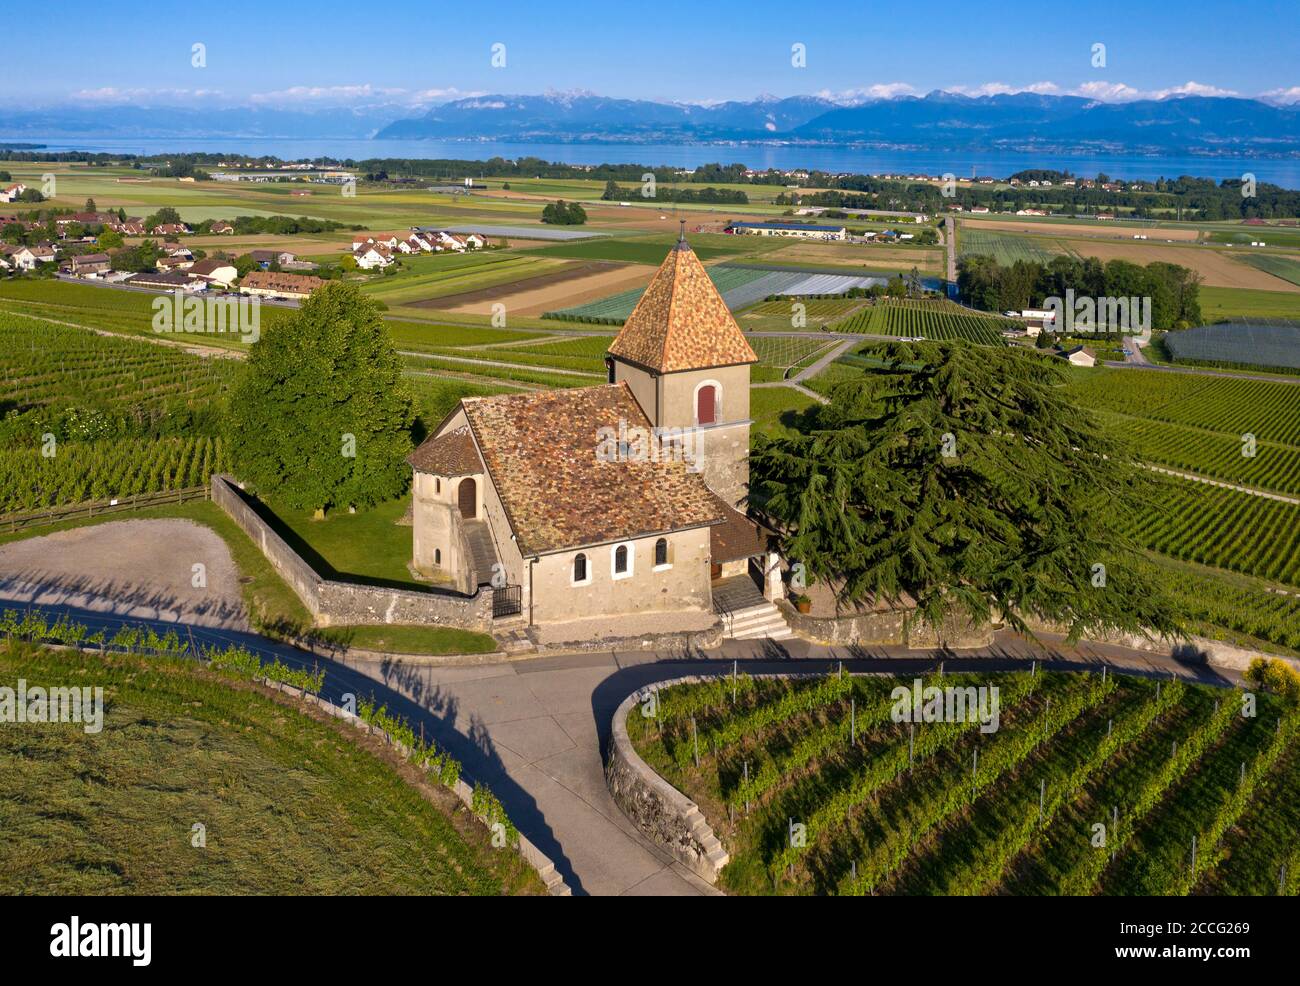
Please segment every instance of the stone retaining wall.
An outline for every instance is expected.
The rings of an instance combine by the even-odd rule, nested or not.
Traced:
[[[320,626],[363,624],[408,624],[445,626],[484,631],[490,630],[492,621],[492,601],[490,589],[470,596],[447,592],[404,590],[324,579],[274,531],[245,500],[232,477],[216,474],[211,477],[211,498],[257,545],[278,573],[295,592]]]
[[[849,614],[837,617],[824,617],[802,614],[786,600],[781,599],[776,604],[794,633],[804,638],[831,644],[890,644],[922,649],[932,649],[940,647],[963,648],[991,646],[997,627],[990,623],[976,626],[966,619],[950,619],[939,629],[920,624],[907,627],[907,619],[912,611],[895,609]]]
[[[1085,639],[1173,657],[1188,661],[1196,661],[1215,667],[1244,672],[1254,658],[1274,658],[1286,662],[1300,672],[1300,661],[1258,650],[1251,650],[1221,641],[1195,636],[1174,640],[1165,640],[1158,637],[1149,638],[1137,633],[1115,633],[1089,636]],[[1067,632],[1066,627],[1031,619],[1026,621],[1033,631],[1063,634]]]
[[[723,847],[697,805],[650,768],[633,748],[626,727],[626,720],[632,709],[658,688],[706,680],[698,676],[690,676],[641,688],[626,699],[614,714],[605,772],[606,783],[615,802],[624,813],[651,841],[669,850],[673,856],[710,884],[716,885],[719,873],[729,860],[729,855]]]

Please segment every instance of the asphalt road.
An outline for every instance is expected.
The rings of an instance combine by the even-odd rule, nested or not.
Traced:
[[[1105,644],[1085,643],[1070,648],[1057,638],[1034,643],[1009,634],[1000,634],[992,647],[971,651],[910,651],[900,647],[828,647],[801,641],[728,641],[717,651],[684,653],[595,653],[541,657],[472,666],[405,665],[389,661],[327,660],[242,631],[163,619],[128,621],[163,632],[170,627],[199,647],[239,644],[290,665],[325,669],[324,696],[338,703],[347,694],[373,698],[409,720],[462,760],[466,780],[486,782],[501,800],[515,823],[552,861],[576,894],[703,894],[712,890],[633,828],[609,796],[603,780],[603,754],[613,712],[627,695],[646,684],[692,674],[729,674],[734,660],[749,673],[824,673],[841,663],[849,672],[921,673],[943,660],[947,669],[993,671],[1026,666],[1035,659],[1048,668],[1095,669],[1104,664],[1119,670],[1146,675],[1175,675],[1212,684],[1231,685],[1236,681],[1204,665]],[[109,598],[97,603],[83,597],[78,606],[42,606],[51,616],[61,612],[91,627],[113,630],[123,623]],[[26,597],[0,590],[0,606],[23,607]]]

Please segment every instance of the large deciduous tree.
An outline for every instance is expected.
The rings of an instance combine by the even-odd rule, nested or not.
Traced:
[[[1049,357],[1018,349],[928,343],[890,345],[883,366],[834,389],[830,404],[812,412],[804,435],[756,442],[752,459],[755,497],[783,529],[785,555],[833,587],[843,603],[916,601],[916,614],[935,627],[956,615],[983,622],[991,617],[1023,631],[1030,616],[1067,626],[1071,636],[1117,630],[1175,633],[1178,618],[1163,592],[1145,575],[1135,548],[1123,535],[1127,518],[1144,505],[1149,475],[1126,448],[1104,433],[1093,416],[1067,399],[1063,370]]]
[[[352,285],[335,282],[317,290],[293,316],[261,332],[232,395],[228,429],[232,461],[239,477],[250,482],[270,498],[296,508],[324,509],[340,505],[367,506],[395,497],[404,491],[411,472],[403,459],[411,447],[413,399],[402,377],[402,364],[384,328],[378,305]]]

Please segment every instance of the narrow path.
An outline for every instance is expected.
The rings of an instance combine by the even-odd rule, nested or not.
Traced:
[[[956,254],[957,222],[953,215],[949,214],[946,218],[945,238],[946,245],[947,280],[954,285],[957,281],[956,266]]]
[[[791,385],[798,385],[815,376],[823,370],[831,363],[858,343],[857,337],[851,337],[845,339],[838,345],[825,354],[815,362],[798,373],[787,381]]]
[[[1116,368],[1140,369],[1223,378],[1250,380],[1289,385],[1300,385],[1300,377],[1274,376],[1197,367],[1177,366],[1148,362],[1126,361],[1103,361],[1104,366]]]
[[[1300,505],[1300,499],[1251,487],[1210,478],[1199,474],[1172,469],[1147,463],[1146,468],[1154,472],[1168,475],[1191,481],[1293,505]]]
[[[401,355],[427,359],[448,361],[482,366],[515,369],[547,374],[556,374],[603,380],[605,375],[581,371],[556,368],[555,367],[513,363],[470,357],[463,357],[404,350],[397,351]]]

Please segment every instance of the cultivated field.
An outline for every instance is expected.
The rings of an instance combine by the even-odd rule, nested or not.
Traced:
[[[1281,279],[1238,260],[1232,253],[1207,247],[1182,247],[1153,243],[1148,241],[1106,242],[1069,240],[1064,242],[1065,247],[1082,256],[1095,256],[1103,261],[1124,260],[1137,264],[1147,264],[1158,261],[1179,265],[1194,270],[1202,276],[1206,285],[1261,290],[1300,292],[1300,285],[1291,285]]]
[[[937,341],[966,340],[987,345],[1000,345],[1002,341],[1001,330],[1010,324],[1006,320],[983,315],[946,301],[892,299],[869,306],[833,326],[839,332],[919,338]]]
[[[1239,258],[1254,267],[1284,280],[1294,285],[1300,285],[1300,259],[1274,254],[1266,254],[1250,253]]]
[[[504,304],[508,313],[529,316],[560,308],[574,308],[625,290],[643,291],[654,271],[640,265],[621,266],[604,263],[573,263],[537,276],[524,278],[466,295],[445,296],[437,300],[439,309],[461,313],[492,314],[495,305]]]
[[[925,273],[939,273],[943,266],[943,250],[939,247],[899,247],[877,244],[795,243],[765,257],[763,262],[819,265],[844,266],[857,270],[882,271],[907,271],[915,266]]]
[[[992,232],[963,225],[958,236],[959,253],[963,256],[977,254],[992,256],[1000,265],[1010,265],[1021,260],[1043,263],[1048,263],[1055,255],[1071,252],[1062,244],[1042,239],[1004,233]]]
[[[1266,694],[1254,717],[1242,716],[1240,699],[1230,690],[1114,675],[1015,672],[989,675],[925,675],[923,686],[999,689],[997,726],[985,730],[974,712],[903,722],[892,688],[912,692],[913,679],[838,675],[781,680],[740,678],[660,689],[651,717],[635,706],[627,719],[628,734],[645,760],[698,804],[732,856],[720,879],[727,891],[746,894],[1026,894],[1185,895],[1230,886],[1243,893],[1271,893],[1281,868],[1297,849],[1294,832],[1258,849],[1248,866],[1231,850],[1242,831],[1270,830],[1293,811],[1274,797],[1297,753],[1300,715]],[[1093,838],[1098,823],[1107,826],[1104,846]]]
[[[1061,237],[1078,236],[1093,239],[1131,239],[1136,231],[1144,232],[1153,239],[1194,242],[1200,238],[1201,234],[1199,229],[1144,223],[1141,230],[1131,225],[1111,225],[1108,220],[1089,223],[1072,223],[1058,220],[976,219],[962,216],[962,237],[971,229],[999,231],[1040,236],[1057,236]]]

